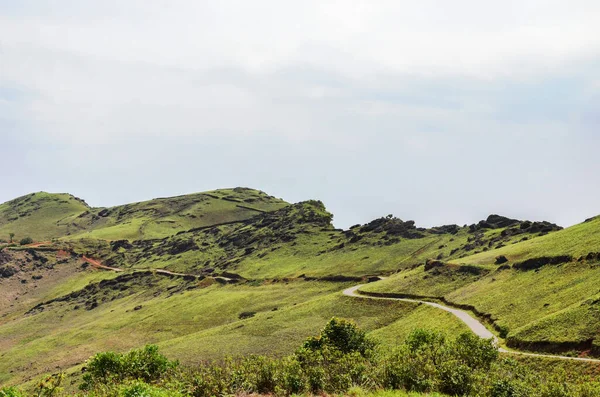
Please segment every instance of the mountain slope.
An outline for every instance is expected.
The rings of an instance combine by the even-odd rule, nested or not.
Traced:
[[[82,361],[97,351],[126,349],[156,342],[174,358],[190,364],[209,358],[221,358],[224,352],[285,354],[335,315],[353,319],[389,345],[418,325],[458,331],[464,327],[456,318],[416,304],[352,299],[341,295],[341,290],[382,274],[390,278],[364,287],[365,291],[402,293],[440,297],[457,304],[473,306],[480,313],[487,315],[511,345],[536,350],[551,349],[592,350],[598,330],[597,309],[599,276],[596,258],[577,260],[576,254],[595,249],[600,222],[594,220],[566,230],[548,222],[522,221],[494,215],[471,226],[446,225],[432,228],[418,228],[415,223],[388,216],[345,230],[336,229],[324,204],[313,200],[290,205],[257,190],[236,188],[150,201],[97,210],[67,197],[38,204],[26,215],[5,224],[35,232],[35,215],[51,243],[41,247],[11,247],[0,251],[0,384],[22,382],[59,368],[76,374]],[[564,263],[544,264],[536,269],[511,266],[546,253],[575,256]],[[98,269],[97,262],[122,272]],[[496,264],[498,256],[504,255],[503,264]],[[14,212],[15,202],[5,207]]]
[[[271,211],[284,207],[288,203],[259,191],[245,188],[234,188],[153,200],[108,208],[91,208],[81,200],[65,194],[35,193],[0,205],[0,233],[8,238],[8,233],[15,233],[17,239],[28,236],[37,241],[59,238],[85,237],[110,240],[127,239],[132,240],[162,238],[183,230],[245,220],[264,212]]]
[[[2,204],[0,204],[0,239],[9,240],[9,233],[15,233],[15,242],[25,237],[31,237],[38,241],[59,237],[67,233],[68,227],[65,223],[65,219],[69,219],[89,211],[90,207],[82,200],[68,194],[53,194],[41,192],[27,195]]]
[[[572,351],[600,354],[600,249],[600,218],[594,218],[581,224],[550,234],[474,255],[452,260],[448,263],[434,263],[408,271],[402,272],[378,284],[365,287],[363,291],[435,297],[457,305],[466,305],[489,318],[502,336],[507,338],[507,346],[557,352]]]

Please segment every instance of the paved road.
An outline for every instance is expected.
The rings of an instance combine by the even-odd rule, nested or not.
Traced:
[[[496,344],[498,343],[498,338],[481,323],[467,312],[442,305],[437,303],[425,301],[406,298],[382,297],[377,297],[359,294],[357,291],[366,284],[356,285],[343,291],[344,295],[352,297],[367,299],[392,300],[419,303],[434,307],[451,313],[467,325],[471,331],[480,337],[486,339],[493,339]],[[498,348],[500,352],[505,353],[536,357],[540,357],[589,362],[600,363],[600,359],[594,359],[540,354],[511,351],[502,348]]]

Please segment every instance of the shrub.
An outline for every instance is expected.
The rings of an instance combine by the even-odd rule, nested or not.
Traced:
[[[126,397],[178,397],[183,396],[181,392],[166,389],[153,386],[141,381],[135,381],[132,383],[127,385],[121,386],[119,392],[119,396]]]
[[[25,245],[32,244],[34,242],[32,238],[30,237],[26,237],[22,239],[21,239],[19,243],[21,245]]]
[[[23,397],[23,394],[17,389],[13,387],[7,387],[9,388],[4,388],[0,389],[0,397]]]
[[[513,381],[506,379],[501,379],[495,381],[492,385],[490,392],[490,397],[519,397],[523,395]]]
[[[375,346],[375,342],[368,338],[365,331],[361,330],[352,322],[343,319],[333,318],[326,324],[319,336],[308,338],[303,347],[312,350],[321,350],[327,347],[338,351],[344,354],[356,352],[360,353],[364,357],[370,356]]]
[[[119,383],[127,379],[134,380],[141,380],[147,382],[154,382],[160,380],[166,373],[170,369],[176,367],[179,363],[170,361],[164,356],[159,353],[157,345],[148,345],[141,349],[135,349],[125,354],[120,354],[112,352],[99,353],[90,359],[87,363],[85,375],[83,377],[84,383],[79,387],[83,390],[90,390],[97,384],[101,383],[105,384],[110,382]]]
[[[124,374],[129,378],[143,380],[148,382],[158,381],[169,369],[178,365],[178,362],[172,362],[160,353],[157,345],[147,345],[142,349],[132,350],[123,357],[122,361]]]
[[[472,369],[483,369],[488,370],[493,362],[497,360],[499,353],[492,339],[482,339],[470,332],[466,332],[459,335],[453,343],[449,346],[451,351],[448,353],[453,356],[454,356],[456,360]]]
[[[60,374],[48,376],[40,381],[36,388],[38,397],[50,397],[58,395],[62,390],[61,385],[64,378],[64,374],[60,372]]]

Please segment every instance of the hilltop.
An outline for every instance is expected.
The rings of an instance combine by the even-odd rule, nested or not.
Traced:
[[[165,237],[182,230],[233,222],[247,219],[257,214],[283,208],[288,203],[257,190],[242,188],[218,190],[174,197],[157,199],[107,208],[91,208],[82,200],[69,194],[33,193],[0,205],[0,235],[8,237],[8,233],[14,233],[17,240],[27,236],[39,241],[51,239],[85,237],[110,240],[127,239],[149,239]]]
[[[52,194],[44,192],[39,192],[20,197],[0,205],[0,239],[9,240],[9,233],[14,233],[16,241],[25,237],[30,237],[39,241],[66,235],[68,227],[63,220],[80,215],[91,209],[84,201],[69,194]]]
[[[120,351],[155,342],[168,354],[188,365],[230,354],[262,353],[284,356],[308,336],[318,331],[333,315],[352,319],[385,344],[392,345],[418,325],[453,332],[465,330],[465,325],[448,313],[409,302],[359,300],[340,294],[348,287],[386,275],[387,279],[361,287],[360,293],[426,297],[473,310],[508,346],[543,351],[597,354],[600,319],[597,312],[600,253],[600,217],[566,229],[547,221],[535,222],[494,215],[470,226],[446,225],[428,228],[389,215],[346,230],[336,229],[324,203],[314,200],[291,204],[257,190],[238,187],[106,208],[92,208],[74,196],[37,193],[0,205],[1,231],[31,236],[37,241],[52,241],[27,247],[12,246],[0,251],[0,383],[22,383],[58,367],[76,376],[79,367],[92,353],[112,349]]]

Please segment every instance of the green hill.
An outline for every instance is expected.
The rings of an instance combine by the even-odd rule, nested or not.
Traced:
[[[83,214],[91,209],[83,200],[68,194],[54,194],[39,192],[18,198],[0,205],[0,239],[9,240],[9,233],[14,233],[16,241],[28,236],[40,241],[62,236],[68,232],[68,226],[64,220]]]
[[[8,233],[14,233],[17,240],[26,236],[32,237],[36,242],[53,238],[64,238],[85,237],[110,240],[127,239],[153,239],[168,236],[183,230],[244,220],[264,212],[278,209],[288,205],[283,200],[277,199],[257,190],[242,188],[234,188],[153,200],[108,208],[91,208],[82,200],[67,194],[36,193],[16,199],[0,205],[0,235],[8,237]]]
[[[346,230],[336,229],[324,204],[317,200],[290,204],[257,190],[236,188],[154,200],[109,208],[92,208],[73,196],[38,193],[0,205],[0,230],[40,240],[53,240],[51,244],[35,248],[10,247],[0,251],[0,384],[23,383],[60,368],[76,376],[83,362],[95,352],[107,350],[123,351],[149,343],[157,343],[170,356],[190,365],[227,354],[287,354],[308,336],[316,333],[333,315],[353,319],[388,347],[418,326],[458,332],[466,327],[449,313],[412,303],[354,299],[341,294],[342,290],[377,275],[390,278],[362,287],[363,292],[426,296],[473,308],[481,317],[489,320],[510,346],[528,349],[595,353],[596,338],[600,330],[598,272],[600,245],[600,218],[563,230],[553,223],[522,221],[495,215],[469,226],[446,225],[427,229],[389,215]],[[102,270],[84,256],[121,271]]]
[[[568,351],[600,353],[600,219],[597,217],[575,226],[547,235],[508,245],[494,250],[452,260],[447,263],[436,263],[401,272],[386,280],[363,288],[366,292],[372,292],[422,296],[443,299],[456,305],[467,305],[483,316],[489,318],[501,335],[506,337],[508,346],[539,351],[563,352]]]

